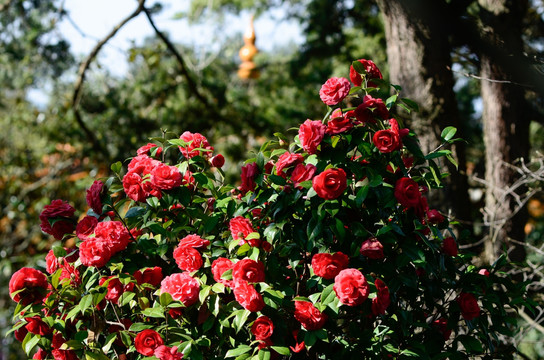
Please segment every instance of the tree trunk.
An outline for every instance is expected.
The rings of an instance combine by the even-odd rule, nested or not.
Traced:
[[[512,167],[518,159],[528,159],[529,147],[529,122],[523,115],[524,92],[522,88],[508,81],[513,79],[509,75],[513,66],[521,66],[513,61],[506,63],[499,61],[491,54],[482,49],[480,56],[481,91],[483,103],[484,142],[486,151],[485,162],[486,167],[485,178],[487,184],[484,214],[486,222],[491,225],[485,245],[485,259],[491,264],[501,252],[503,245],[508,245],[509,256],[512,261],[523,261],[525,257],[525,250],[523,246],[508,243],[509,239],[524,241],[524,227],[527,221],[527,213],[525,208],[519,208],[514,200],[514,195],[507,193],[517,179],[518,175]],[[522,18],[528,2],[521,0],[512,1],[502,0],[479,0],[482,11],[483,35],[492,44],[514,54],[521,54],[523,50],[522,33]],[[522,187],[516,190],[517,195],[526,190]]]
[[[388,59],[391,82],[402,85],[402,95],[419,103],[420,112],[412,114],[410,127],[417,134],[424,152],[432,151],[441,144],[440,137],[441,131],[448,126],[457,127],[459,137],[463,136],[458,112],[457,103],[453,89],[454,82],[451,70],[451,46],[448,40],[449,26],[444,19],[448,19],[446,4],[440,0],[378,0],[378,5],[384,17]],[[466,174],[466,162],[464,144],[458,142],[452,149],[459,166],[458,170],[451,163],[443,164],[451,175],[446,181],[446,191],[440,191],[430,195],[429,206],[452,209],[454,216],[461,220],[471,220],[470,212],[471,206],[468,194],[468,184]]]

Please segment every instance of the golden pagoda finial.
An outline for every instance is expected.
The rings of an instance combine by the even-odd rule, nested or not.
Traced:
[[[242,79],[254,79],[258,78],[260,74],[254,62],[252,61],[254,57],[258,52],[258,50],[255,46],[255,42],[256,38],[253,24],[254,16],[252,15],[250,20],[250,24],[243,36],[243,39],[245,44],[239,51],[239,56],[242,61],[239,67],[238,76]]]

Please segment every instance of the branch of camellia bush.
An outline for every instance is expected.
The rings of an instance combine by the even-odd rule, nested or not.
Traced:
[[[221,358],[252,360],[293,357],[304,358],[441,358],[462,359],[472,355],[512,353],[515,349],[499,349],[498,336],[511,333],[507,304],[525,305],[524,288],[515,286],[503,271],[506,264],[504,257],[488,268],[475,268],[470,254],[460,253],[451,220],[428,206],[426,194],[430,188],[439,188],[443,177],[434,161],[448,156],[442,148],[426,157],[419,147],[416,136],[395,119],[395,104],[412,104],[399,98],[401,88],[394,85],[395,94],[378,96],[381,73],[372,61],[360,59],[350,71],[350,78],[330,78],[318,92],[329,113],[325,121],[306,119],[292,141],[278,133],[279,142],[268,141],[241,169],[239,186],[224,184],[223,159],[203,135],[186,131],[176,139],[158,138],[138,149],[125,170],[120,162],[111,166],[114,175],[104,182],[96,181],[87,192],[88,212],[75,226],[75,208],[59,199],[46,206],[40,217],[43,231],[60,241],[75,238],[76,248],[67,250],[60,244],[46,255],[46,274],[26,267],[13,274],[9,287],[12,298],[18,303],[13,330],[27,354],[41,360],[49,357],[133,360],[154,359],[165,360]],[[353,111],[345,108],[348,97],[355,97],[361,102]],[[453,127],[442,133],[446,143],[454,137]]]

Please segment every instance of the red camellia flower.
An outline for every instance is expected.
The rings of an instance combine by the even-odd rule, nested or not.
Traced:
[[[24,339],[28,333],[28,331],[23,325],[13,332],[16,339],[20,342],[23,342],[24,340]],[[21,322],[22,321],[18,321],[15,325],[19,325]]]
[[[453,257],[458,255],[458,251],[457,244],[454,238],[452,237],[445,237],[443,241],[442,247],[442,251],[446,254]]]
[[[200,288],[198,280],[190,276],[188,272],[181,273],[175,273],[164,278],[161,283],[160,293],[169,293],[174,300],[180,301],[187,307],[197,302],[199,294]]]
[[[382,79],[383,77],[379,69],[373,61],[364,59],[360,59],[356,61],[358,61],[364,66],[366,74],[367,79]],[[350,67],[350,72],[349,76],[352,83],[356,86],[362,86],[362,76],[354,69],[352,65]],[[367,86],[371,87],[375,87],[377,85],[368,80]]]
[[[249,163],[241,167],[241,184],[239,188],[240,192],[244,195],[249,191],[254,191],[256,187],[255,178],[259,173],[259,169],[257,163]]]
[[[365,256],[371,259],[384,259],[383,246],[379,240],[375,237],[371,237],[363,242],[360,249],[360,253]]]
[[[221,154],[217,154],[217,155],[211,158],[210,162],[212,166],[218,168],[222,168],[225,163],[225,159],[223,155]]]
[[[104,183],[99,180],[95,180],[91,186],[87,191],[86,196],[86,201],[90,208],[91,207],[96,214],[102,214],[102,206],[103,206],[101,198],[104,192]]]
[[[80,257],[76,250],[76,252],[66,257],[61,257],[57,258],[55,255],[53,250],[50,250],[46,256],[46,270],[49,274],[53,274],[57,270],[65,264],[69,262],[74,262]],[[65,248],[65,249],[69,254],[71,251],[71,249]]]
[[[329,120],[327,123],[326,133],[331,135],[335,135],[344,132],[353,128],[353,124],[350,117],[348,114],[349,112],[343,115],[341,109],[336,109],[331,115]]]
[[[191,247],[197,249],[201,249],[206,248],[210,245],[210,241],[202,238],[198,235],[188,235],[182,239],[180,241],[180,246],[186,246]]]
[[[263,340],[267,339],[271,337],[273,333],[274,327],[272,320],[266,316],[261,316],[255,320],[250,330],[257,340]]]
[[[305,345],[304,341],[299,342],[298,340],[298,336],[299,330],[297,329],[292,332],[295,340],[295,346],[289,346],[289,347],[294,353],[298,353],[304,350],[305,349]]]
[[[206,158],[211,158],[212,154],[214,148],[210,145],[205,137],[199,133],[192,133],[186,130],[179,138],[189,144],[186,146],[179,146],[179,149],[183,155],[187,158],[192,158],[196,156],[200,155],[200,151],[196,148],[204,149],[210,151],[203,151],[202,156]]]
[[[241,280],[236,282],[233,290],[235,297],[236,301],[243,307],[247,310],[254,312],[261,311],[264,307],[265,304],[261,295],[257,291],[254,286],[245,281]]]
[[[422,198],[421,194],[419,190],[419,185],[413,180],[410,178],[404,177],[397,180],[395,186],[394,195],[398,202],[406,208],[413,208],[419,206]]]
[[[373,137],[373,143],[381,153],[389,153],[402,148],[402,143],[398,134],[392,130],[387,129],[385,130],[380,130],[375,133]]]
[[[76,234],[77,237],[82,240],[87,240],[87,239],[90,235],[94,233],[94,230],[98,223],[98,219],[97,218],[93,216],[88,215],[78,222],[78,223],[75,230]]]
[[[431,209],[427,210],[427,218],[430,224],[437,224],[442,223],[445,219],[444,217],[438,210],[434,209]]]
[[[367,299],[369,294],[369,286],[363,274],[358,269],[343,269],[335,278],[333,288],[341,303],[350,306],[354,306],[359,305]]]
[[[31,268],[27,268],[25,267],[14,273],[11,278],[9,284],[9,291],[10,295],[15,302],[22,302],[23,305],[27,305],[31,303],[37,303],[41,302],[45,295],[46,290],[48,286],[47,277],[41,271]],[[12,295],[15,291],[23,290],[16,294]]]
[[[286,152],[281,155],[276,163],[276,174],[285,178],[288,174],[288,171],[284,171],[284,169],[293,168],[298,164],[303,162],[304,160],[303,156],[299,154],[290,153]]]
[[[168,347],[164,345],[159,345],[154,351],[154,356],[158,358],[160,360],[180,360],[183,358],[183,354],[179,352],[178,351],[178,347],[176,346],[172,347]]]
[[[235,282],[242,280],[252,283],[261,282],[265,282],[265,274],[264,263],[247,258],[239,261],[234,264],[233,269],[232,275]]]
[[[372,300],[372,304],[371,306],[373,314],[377,316],[385,313],[386,310],[390,304],[390,295],[389,290],[385,283],[380,279],[376,279],[375,284],[377,291],[377,296]]]
[[[53,329],[46,324],[40,317],[41,316],[35,316],[31,317],[25,318],[27,325],[25,325],[26,330],[31,333],[34,334],[44,336],[52,333]]]
[[[75,228],[75,223],[72,218],[75,212],[74,208],[66,202],[59,199],[52,201],[50,205],[45,206],[39,217],[41,221],[40,227],[42,231],[53,236],[58,240],[62,240],[63,236],[73,232]]]
[[[59,263],[57,258],[54,254],[54,250],[50,250],[46,256],[46,269],[47,273],[52,274],[59,268]]]
[[[154,167],[150,174],[150,179],[152,186],[158,189],[165,190],[170,190],[180,186],[182,183],[182,176],[177,167],[164,164],[161,162],[159,166]]]
[[[161,147],[156,144],[152,143],[148,143],[148,144],[141,147],[137,150],[137,155],[143,155],[152,156],[153,152],[155,152],[155,157],[159,158],[162,153],[162,147]]]
[[[233,269],[233,264],[231,260],[226,258],[221,257],[213,261],[212,266],[212,271],[213,277],[215,281],[224,285],[227,287],[233,287],[233,280],[222,279],[221,276],[228,270]]]
[[[316,192],[318,196],[324,199],[329,200],[335,199],[339,197],[344,191],[347,187],[346,172],[342,169],[331,168],[326,170],[320,174],[314,177],[312,182],[313,188]]]
[[[133,275],[138,285],[141,285],[146,283],[151,285],[154,287],[158,286],[161,282],[163,278],[162,269],[161,267],[155,266],[156,267],[141,269],[136,271]]]
[[[124,290],[123,285],[117,277],[104,277],[100,279],[99,284],[101,287],[107,280],[107,292],[105,298],[105,300],[109,301],[117,305],[119,297],[123,294]]]
[[[317,148],[323,139],[326,130],[326,126],[322,122],[318,120],[313,121],[308,119],[300,126],[298,134],[299,134],[299,140],[304,150],[309,154],[315,154],[317,149]]]
[[[447,323],[447,319],[445,318],[439,318],[441,319],[434,320],[433,323],[433,327],[437,329],[443,336],[445,341],[446,341],[450,338],[452,331],[452,330],[448,328]]]
[[[173,252],[173,256],[178,266],[181,270],[192,272],[201,268],[203,264],[203,259],[200,253],[195,249],[191,247],[180,244]]]
[[[332,279],[336,277],[340,271],[346,268],[349,262],[349,257],[341,252],[337,252],[333,254],[325,253],[320,253],[316,254],[312,257],[311,264],[313,270],[315,274],[326,279]]]
[[[317,330],[322,328],[327,320],[328,316],[317,309],[311,302],[303,301],[295,301],[295,309],[294,316],[297,321],[299,321],[304,328],[309,331]]]
[[[154,168],[164,164],[146,155],[140,155],[133,158],[128,166],[128,171],[123,178],[123,188],[128,197],[135,201],[144,202],[150,196],[155,196],[159,198],[161,197],[161,192],[151,184],[149,177]]]
[[[159,333],[154,330],[150,329],[146,329],[138,333],[134,341],[135,347],[137,351],[141,354],[145,356],[151,356],[154,354],[154,350],[165,343]]]
[[[457,303],[458,303],[461,310],[461,313],[464,319],[468,321],[472,320],[480,315],[480,308],[478,304],[477,299],[471,294],[462,292],[457,299]]]
[[[124,191],[129,198],[135,201],[140,202],[144,202],[148,195],[144,189],[142,184],[143,180],[141,176],[134,172],[129,171],[124,175],[123,180],[123,187]]]
[[[47,357],[47,352],[41,348],[38,348],[37,352],[33,355],[32,359],[35,360],[45,360]]]
[[[51,354],[55,360],[78,360],[78,357],[76,353],[72,350],[67,350],[55,349],[51,351]]]
[[[322,86],[319,92],[320,98],[325,104],[330,106],[335,105],[342,101],[349,93],[351,87],[349,82],[346,78],[340,77],[332,77],[325,82]]]
[[[310,180],[313,178],[317,169],[315,165],[311,164],[305,165],[301,163],[296,165],[291,175],[291,180],[294,184],[295,187],[299,189],[304,189],[299,183]]]
[[[95,237],[102,240],[109,246],[113,256],[113,254],[123,250],[127,247],[130,240],[131,240],[131,236],[129,232],[126,228],[121,221],[105,221],[97,224],[95,228]]]
[[[384,120],[389,118],[390,116],[386,106],[382,99],[378,98],[374,98],[370,95],[366,95],[363,99],[363,101],[355,110],[356,120],[364,124],[369,123],[373,124],[376,123],[376,118]]]
[[[110,248],[107,243],[99,239],[93,239],[91,238],[82,242],[80,245],[79,251],[81,263],[86,266],[99,268],[105,266],[112,256]]]
[[[238,216],[230,220],[229,225],[229,229],[232,235],[234,240],[239,240],[239,244],[242,245],[246,242],[246,238],[250,233],[256,232],[252,225],[250,220],[245,218],[241,216]],[[259,239],[254,239],[247,242],[252,246],[259,246],[261,241],[255,241]]]

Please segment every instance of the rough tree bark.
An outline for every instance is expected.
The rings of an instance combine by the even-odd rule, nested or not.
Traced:
[[[512,195],[507,192],[519,175],[510,166],[520,159],[528,159],[529,149],[529,121],[524,115],[524,89],[512,82],[512,69],[521,65],[515,62],[515,56],[510,57],[511,60],[497,61],[497,57],[483,48],[480,54],[481,93],[483,102],[484,141],[486,150],[485,163],[486,167],[485,178],[487,185],[485,201],[485,214],[490,225],[490,230],[485,245],[485,259],[490,263],[495,260],[505,244],[509,246],[509,256],[512,261],[523,261],[525,257],[525,247],[509,243],[509,239],[524,241],[524,229],[528,216],[525,208],[517,209]],[[482,33],[489,43],[511,54],[522,54],[523,49],[522,32],[522,20],[527,8],[527,0],[478,0],[481,7]],[[524,191],[521,187],[517,192]]]
[[[384,17],[388,59],[391,83],[401,84],[403,96],[410,98],[419,104],[420,112],[412,114],[410,126],[418,135],[422,147],[425,152],[431,151],[440,145],[440,133],[446,126],[454,126],[461,132],[460,122],[455,94],[453,90],[454,82],[451,70],[451,46],[448,40],[449,26],[446,20],[447,6],[444,1],[432,0],[377,0],[378,5]],[[458,171],[451,163],[446,164],[451,175],[446,181],[446,190],[432,195],[429,201],[431,206],[453,209],[453,215],[459,220],[470,220],[471,205],[468,195],[468,184],[466,174],[466,162],[464,145],[458,142],[452,149],[459,166]],[[463,133],[457,133],[462,137]]]

